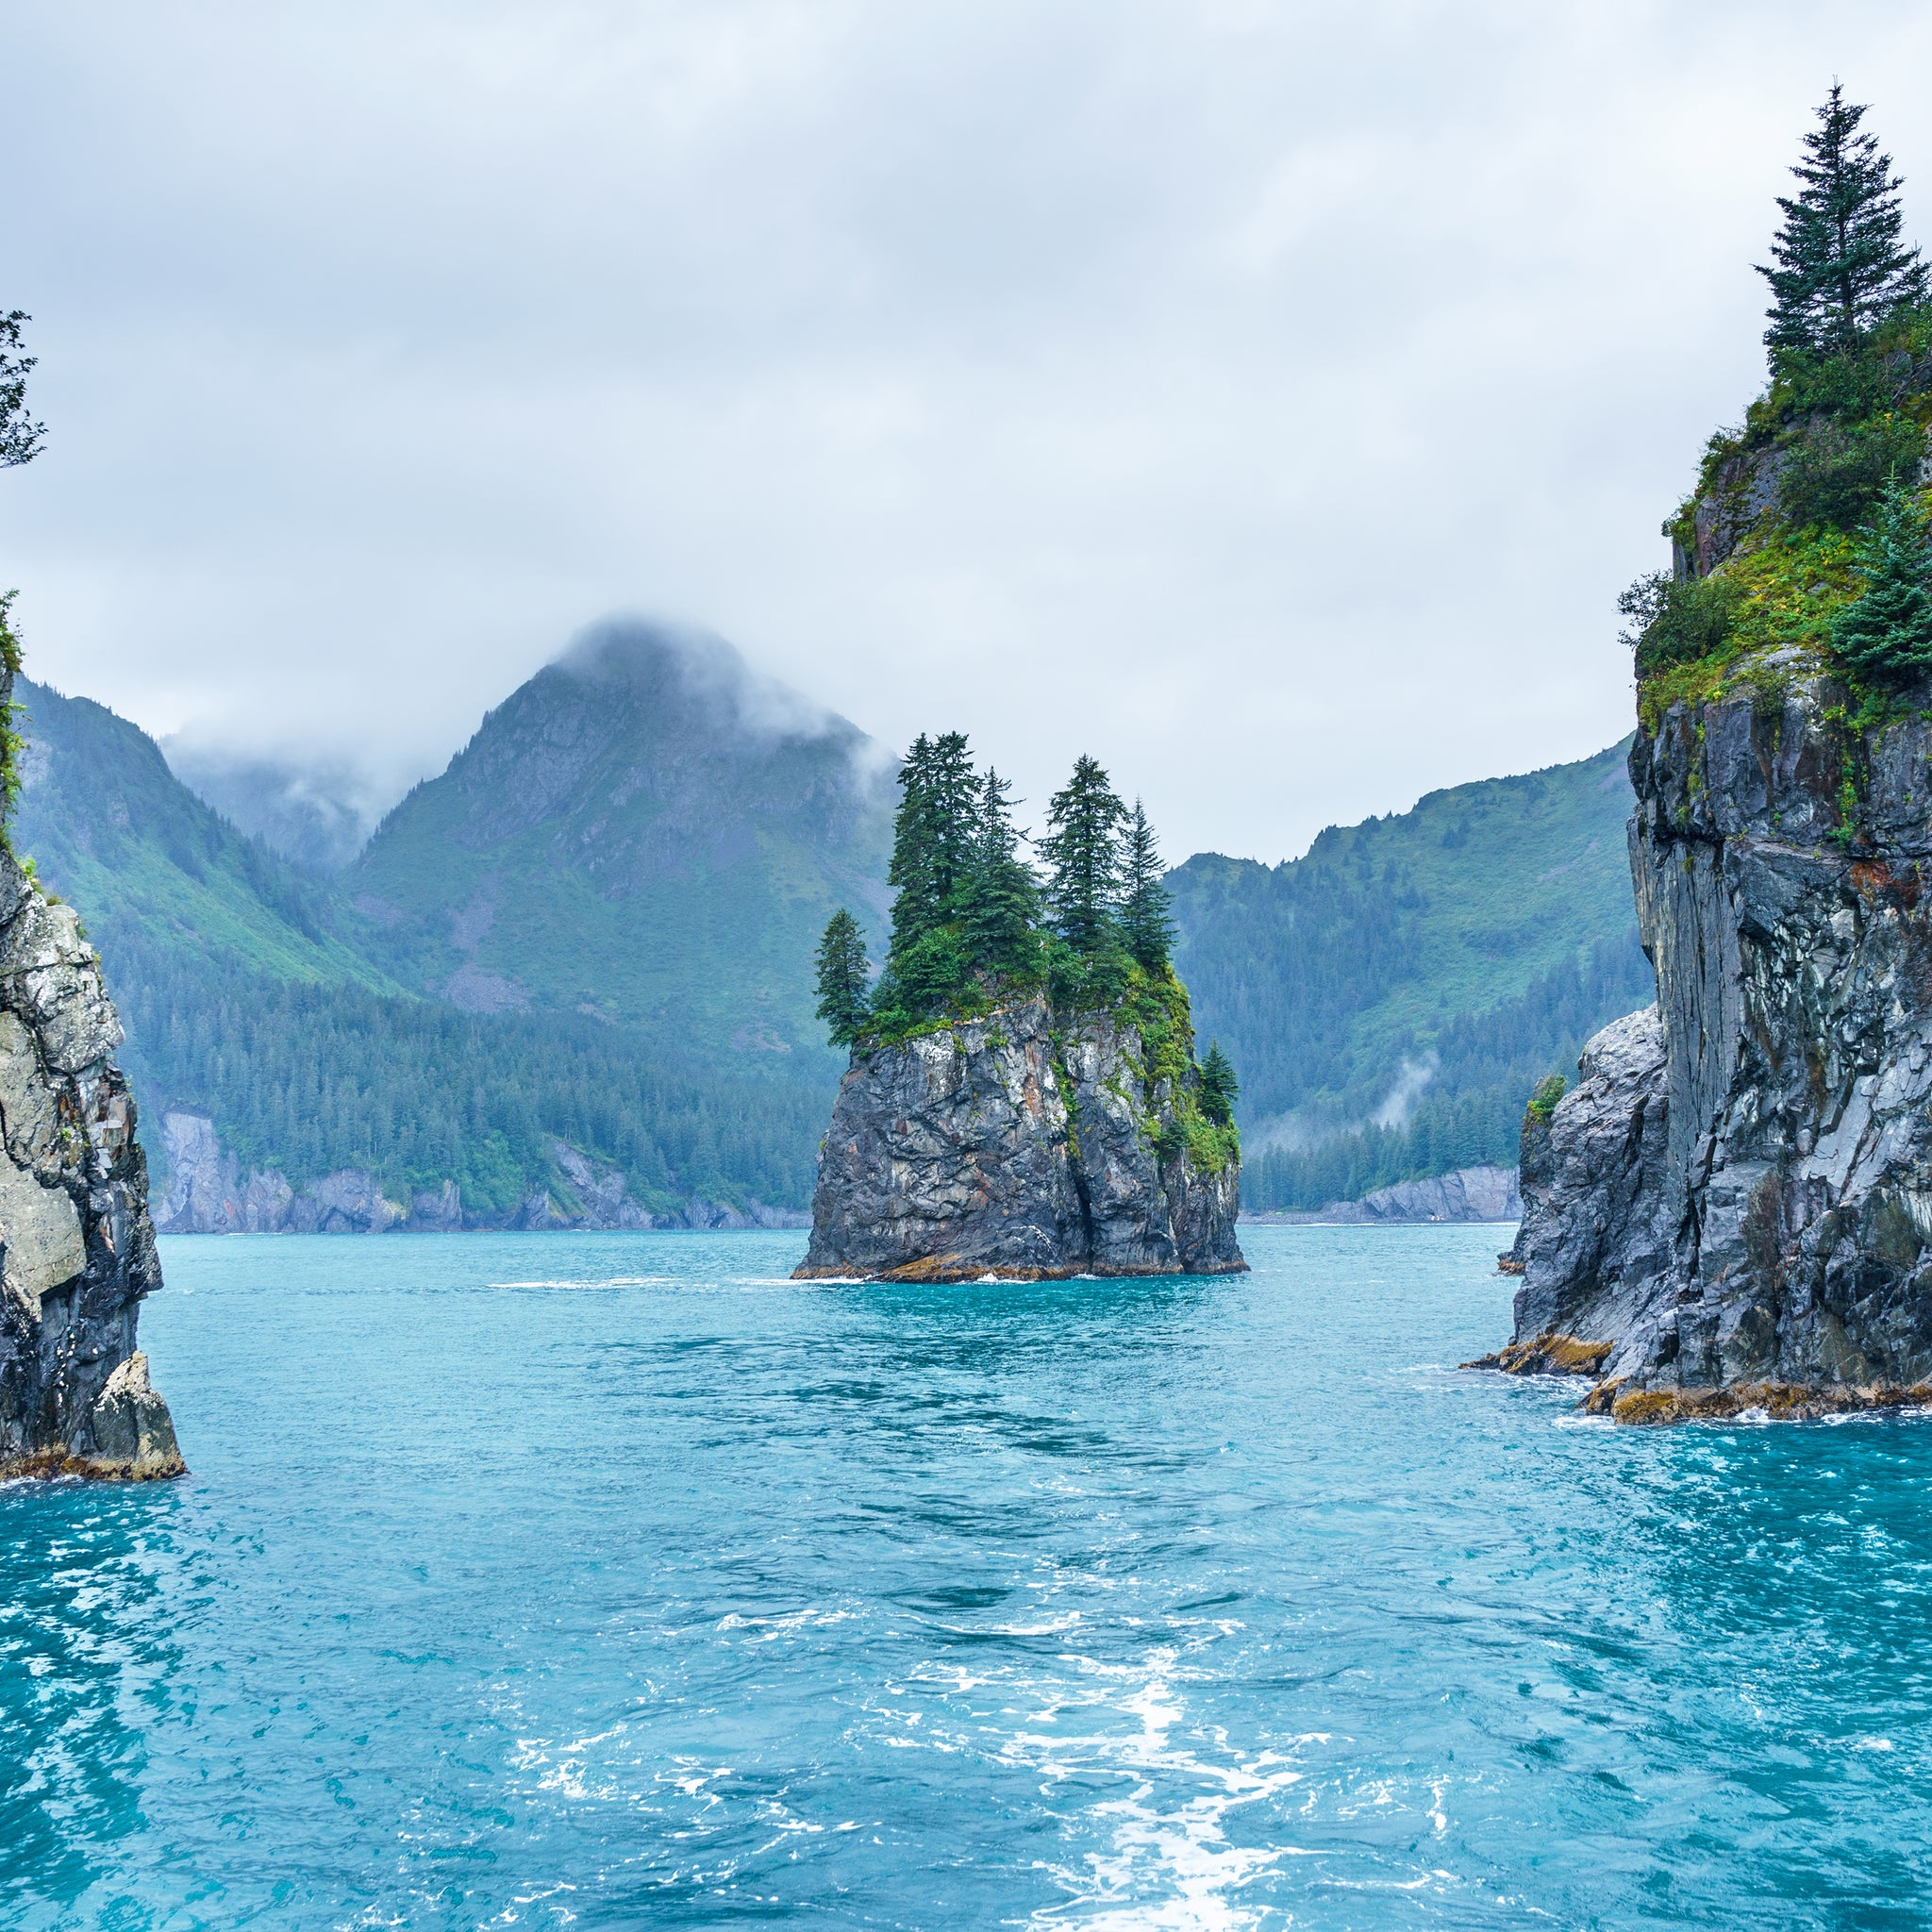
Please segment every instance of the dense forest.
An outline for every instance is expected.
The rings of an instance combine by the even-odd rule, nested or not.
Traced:
[[[159,1114],[176,1107],[208,1112],[242,1165],[279,1168],[293,1183],[348,1166],[371,1170],[393,1198],[455,1178],[472,1216],[500,1218],[540,1188],[563,1188],[548,1145],[554,1138],[625,1169],[635,1196],[660,1212],[690,1195],[726,1205],[800,1206],[808,1199],[816,1145],[830,1094],[825,1077],[795,1074],[787,1054],[746,1055],[741,1073],[674,1052],[638,1028],[566,1008],[475,1014],[417,993],[371,958],[369,922],[327,884],[302,876],[257,841],[243,837],[178,782],[150,738],[102,707],[22,681],[23,783],[11,834],[48,889],[75,900],[102,958],[127,1036],[122,1056],[142,1106],[143,1143],[160,1167]]]
[[[1654,976],[1637,942],[1624,832],[1631,802],[1622,746],[1588,761],[1431,793],[1410,812],[1323,832],[1304,858],[1274,867],[1202,854],[1169,875],[1179,935],[1175,952],[1203,1026],[1221,1038],[1242,1073],[1249,1149],[1242,1193],[1250,1208],[1313,1208],[1386,1184],[1491,1159],[1511,1165],[1525,1098],[1544,1074],[1569,1071],[1589,1034],[1655,997]]]
[[[535,1188],[560,1186],[548,1142],[555,1138],[623,1168],[634,1196],[656,1213],[674,1213],[685,1196],[742,1208],[750,1198],[782,1207],[808,1201],[826,1097],[813,1086],[752,1077],[727,1078],[712,1068],[672,1060],[631,1032],[582,1015],[541,1013],[474,1015],[439,1003],[357,987],[277,981],[201,962],[191,967],[136,933],[122,933],[115,947],[115,990],[129,1041],[124,1057],[138,1089],[210,1113],[243,1167],[275,1167],[297,1178],[354,1166],[373,1172],[394,1198],[454,1178],[471,1217],[508,1218]]]
[[[1251,1156],[1243,1175],[1243,1198],[1251,1208],[1307,1209],[1356,1197],[1379,1187],[1481,1163],[1514,1166],[1525,1101],[1551,1072],[1572,1071],[1583,1044],[1599,1027],[1655,998],[1655,976],[1632,932],[1586,949],[1538,977],[1523,993],[1481,1013],[1456,1015],[1434,1032],[1425,1058],[1408,1063],[1428,1073],[1427,1083],[1402,1125],[1365,1124],[1321,1139],[1313,1145],[1266,1148]]]

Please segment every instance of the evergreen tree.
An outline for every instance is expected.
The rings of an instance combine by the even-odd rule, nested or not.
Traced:
[[[957,897],[974,863],[977,817],[977,787],[964,734],[949,733],[931,740],[923,733],[911,748],[898,776],[903,797],[895,819],[894,847],[887,874],[895,891],[891,947],[894,959],[958,915]]]
[[[1122,860],[1123,897],[1121,922],[1124,941],[1132,958],[1150,974],[1159,974],[1168,967],[1174,928],[1171,916],[1172,896],[1163,884],[1164,874],[1154,834],[1139,798],[1126,824]]]
[[[834,1045],[850,1045],[863,1035],[870,1024],[869,967],[863,935],[855,917],[842,908],[830,919],[815,956],[819,997],[816,1012],[827,1024],[830,1040]]]
[[[1220,1047],[1217,1041],[1211,1043],[1208,1057],[1202,1067],[1199,1092],[1200,1109],[1212,1124],[1224,1126],[1232,1124],[1234,1102],[1239,1098],[1240,1085],[1232,1064]]]
[[[1037,935],[1041,908],[1039,884],[1030,867],[1018,857],[1018,835],[1011,821],[1009,784],[990,768],[979,789],[974,863],[960,899],[961,934],[971,967],[998,980],[1028,977],[1037,968]]]
[[[1777,198],[1785,220],[1772,244],[1775,266],[1758,266],[1774,296],[1765,341],[1773,351],[1842,352],[1897,309],[1927,300],[1927,271],[1917,251],[1902,246],[1897,176],[1890,174],[1890,158],[1879,152],[1875,136],[1857,131],[1867,107],[1843,102],[1841,86],[1835,82],[1825,104],[1816,111],[1822,125],[1803,138],[1807,156],[1791,169],[1801,185],[1796,196]]]
[[[1050,894],[1055,930],[1076,954],[1091,958],[1108,950],[1118,938],[1117,916],[1122,867],[1119,838],[1126,808],[1111,788],[1107,773],[1091,757],[1081,756],[1066,787],[1055,794],[1048,807],[1049,832],[1040,845],[1051,870]]]
[[[37,359],[17,354],[21,344],[20,325],[31,318],[19,309],[0,314],[0,468],[23,465],[40,453],[44,433],[43,425],[30,420],[25,409],[25,379]]]
[[[1840,610],[1833,625],[1833,641],[1840,656],[1855,670],[1890,683],[1903,683],[1932,670],[1932,552],[1928,552],[1925,518],[1915,493],[1895,481],[1883,496],[1874,522],[1866,527],[1863,564],[1866,579],[1864,592]]]

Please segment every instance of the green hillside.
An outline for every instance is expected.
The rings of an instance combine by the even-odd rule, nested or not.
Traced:
[[[376,991],[400,990],[343,932],[360,925],[335,896],[303,879],[227,823],[176,780],[153,740],[92,699],[69,698],[22,677],[15,689],[26,746],[11,834],[15,850],[34,860],[44,882],[81,909],[92,937],[110,960],[133,948],[160,951],[182,964],[254,974],[281,982],[358,985]]]
[[[1226,1047],[1243,1078],[1242,1114],[1254,1150],[1243,1177],[1251,1207],[1314,1206],[1394,1180],[1487,1159],[1511,1163],[1524,1099],[1542,1073],[1569,1069],[1591,1031],[1654,996],[1654,981],[1636,941],[1624,829],[1631,805],[1623,744],[1586,761],[1431,793],[1408,813],[1323,832],[1304,858],[1274,867],[1205,854],[1171,874],[1180,932],[1175,963],[1192,990],[1199,1032]]]
[[[527,682],[493,711],[442,775],[417,788],[390,815],[339,884],[374,924],[373,954],[412,987],[475,1010],[543,1009],[588,1013],[642,1027],[651,1038],[724,1070],[771,1065],[830,1087],[841,1070],[813,1014],[812,951],[828,916],[842,904],[873,921],[883,911],[892,791],[889,762],[861,732],[756,677],[723,641],[640,625],[609,625]]]
[[[512,694],[441,777],[416,789],[339,879],[308,877],[231,825],[175,779],[152,740],[98,705],[21,683],[28,748],[13,842],[84,915],[130,1034],[125,1057],[151,1129],[167,1108],[206,1110],[245,1165],[280,1166],[295,1183],[343,1167],[370,1168],[395,1193],[456,1179],[474,1216],[501,1218],[539,1186],[559,1189],[551,1137],[625,1168],[635,1193],[659,1208],[681,1196],[803,1207],[839,1064],[813,1016],[812,947],[831,908],[848,904],[873,923],[884,902],[891,771],[859,731],[754,679],[723,645],[632,627],[608,631]],[[1250,1205],[1314,1205],[1409,1174],[1510,1158],[1525,1094],[1601,1024],[1651,996],[1634,940],[1623,831],[1629,800],[1619,749],[1575,765],[1434,793],[1408,814],[1323,833],[1305,858],[1274,867],[1202,854],[1174,872],[1178,969],[1191,989],[1199,1040],[1220,1039],[1242,1078]]]
[[[796,1207],[808,1197],[816,1141],[829,1100],[829,1081],[730,1074],[624,1026],[572,1011],[471,1014],[408,991],[372,958],[372,921],[331,886],[306,878],[229,824],[178,782],[147,735],[92,701],[66,697],[23,679],[16,690],[28,743],[10,839],[49,888],[78,907],[129,1036],[122,1056],[143,1110],[143,1140],[157,1158],[158,1117],[174,1107],[207,1112],[243,1164],[279,1167],[295,1182],[344,1167],[369,1168],[395,1194],[456,1179],[472,1215],[503,1217],[538,1187],[563,1188],[548,1149],[552,1136],[625,1168],[636,1195],[660,1209],[680,1196]]]

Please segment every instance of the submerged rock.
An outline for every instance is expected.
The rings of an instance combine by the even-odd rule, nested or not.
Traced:
[[[1168,1081],[1148,1084],[1139,1029],[1117,1015],[1059,1016],[1037,997],[889,1046],[860,1050],[844,1077],[821,1153],[809,1248],[798,1277],[858,1274],[901,1279],[1220,1274],[1246,1269],[1234,1234],[1239,1193],[1239,1157],[1210,1169],[1190,1149],[1177,1096]]]
[[[1521,1363],[1597,1373],[1599,1364],[1553,1359],[1561,1341],[1604,1351],[1591,1407],[1631,1422],[1758,1410],[1791,1416],[1921,1400],[1932,1379],[1932,721],[1917,710],[1860,737],[1847,730],[1842,691],[1801,662],[1759,664],[1756,689],[1671,709],[1633,747],[1632,864],[1644,944],[1657,969],[1659,1006],[1606,1028],[1585,1050],[1581,1084],[1556,1106],[1533,1173],[1526,1143],[1514,1352]]]
[[[73,908],[50,904],[7,849],[0,847],[0,1477],[67,1474],[140,1480],[181,1474],[184,1468],[166,1404],[149,1385],[146,1358],[135,1346],[139,1305],[162,1280],[148,1208],[145,1161],[136,1140],[134,1101],[112,1058],[124,1036],[103,985],[97,954],[83,941]]]

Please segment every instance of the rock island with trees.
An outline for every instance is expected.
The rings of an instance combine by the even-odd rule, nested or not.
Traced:
[[[1240,1174],[1236,1073],[1216,1044],[1197,1062],[1188,994],[1170,959],[1173,930],[1155,835],[1139,802],[1129,808],[1094,758],[1083,757],[1048,807],[1038,871],[1024,856],[1008,781],[975,768],[964,734],[920,737],[904,762],[889,881],[895,891],[886,958],[874,982],[858,921],[842,909],[828,924],[817,955],[820,1016],[853,1055],[821,1153],[810,1248],[799,1274],[943,1278],[1229,1272],[1245,1266],[1234,1238]]]

